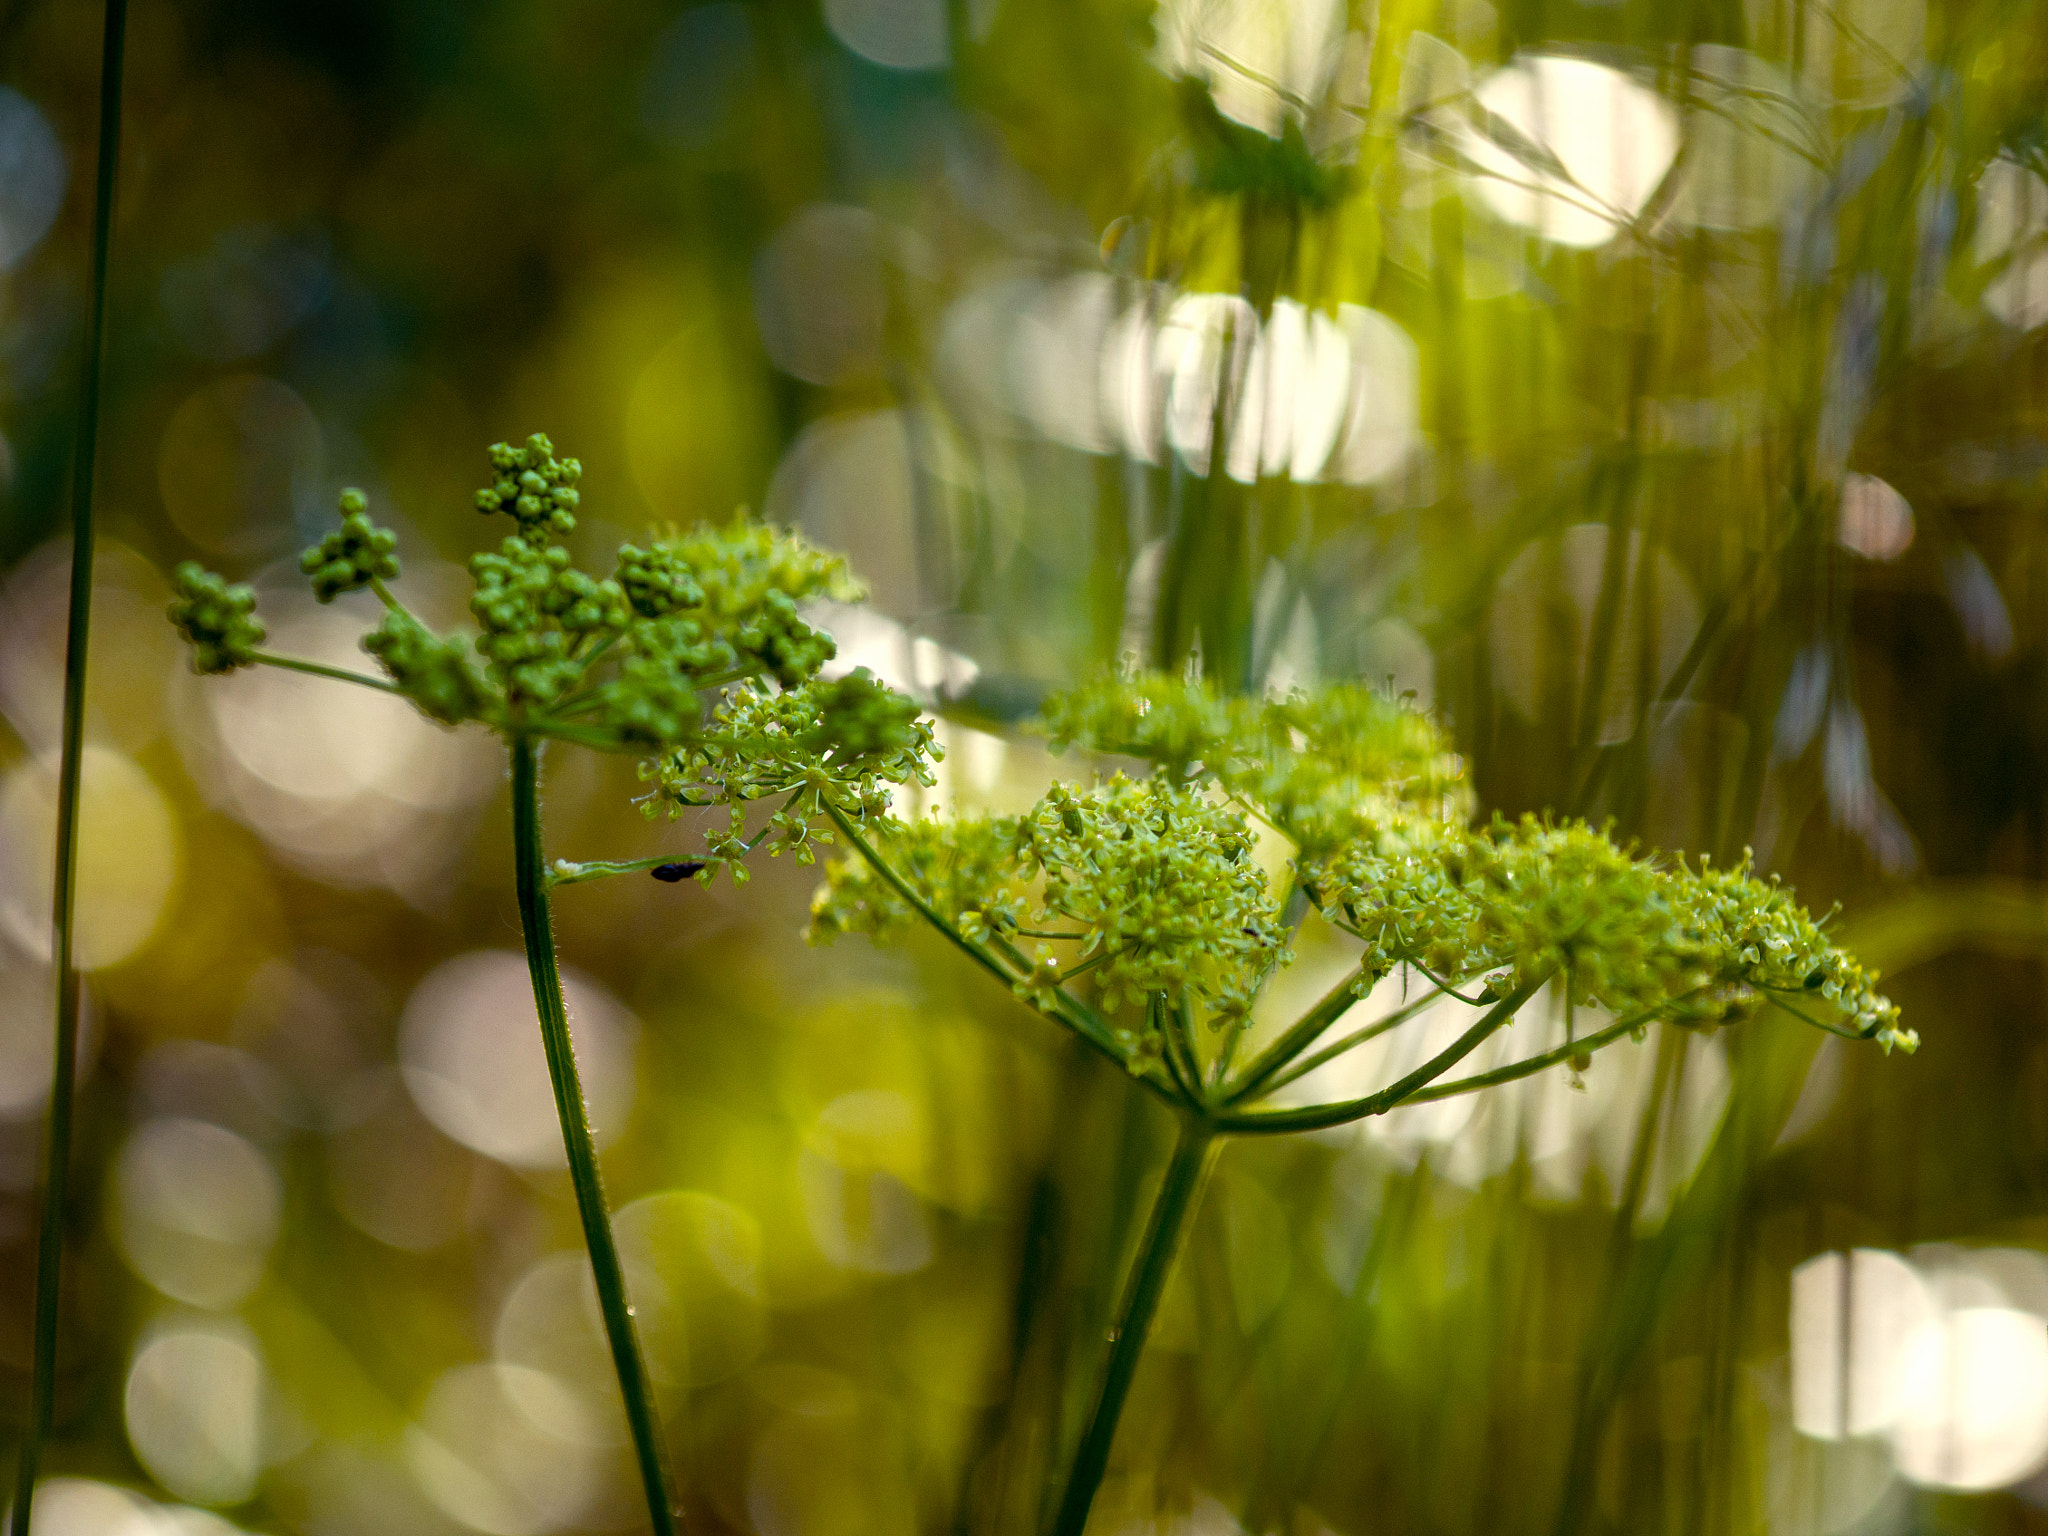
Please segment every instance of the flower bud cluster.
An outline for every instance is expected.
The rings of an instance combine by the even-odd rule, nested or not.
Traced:
[[[626,627],[626,601],[616,581],[595,579],[571,566],[568,550],[516,535],[505,539],[496,553],[479,553],[469,561],[475,589],[469,605],[482,633],[477,646],[507,698],[517,706],[546,706],[559,700],[583,675],[578,652],[588,643],[616,634]]]
[[[338,502],[343,517],[339,528],[326,534],[318,545],[308,548],[301,556],[300,569],[309,579],[316,599],[325,605],[337,596],[369,586],[374,580],[393,580],[399,576],[395,533],[372,523],[367,514],[367,498],[361,490],[352,488],[342,491]]]
[[[225,578],[190,561],[179,564],[173,575],[173,598],[166,612],[182,638],[192,647],[192,669],[201,675],[225,673],[254,663],[254,654],[266,638],[264,626],[255,615],[256,595],[248,585],[228,583]]]
[[[878,786],[923,775],[932,740],[914,705],[864,677],[814,683],[834,652],[833,641],[803,618],[799,605],[815,597],[851,599],[861,594],[841,559],[743,517],[621,548],[614,575],[596,576],[578,569],[557,537],[574,529],[582,466],[537,433],[518,448],[500,442],[489,450],[496,479],[475,498],[481,511],[509,515],[517,527],[497,547],[470,560],[476,638],[435,634],[380,587],[388,612],[362,643],[396,685],[429,717],[451,724],[476,719],[504,732],[572,740],[601,750],[662,753],[705,739],[703,770],[742,799],[770,781],[794,789],[807,773],[855,808],[879,808],[887,796]],[[264,635],[249,590],[193,566],[181,569],[171,617],[194,647],[194,666],[216,672],[247,664]],[[343,492],[340,523],[300,563],[320,601],[398,576],[394,538],[369,520],[361,491]],[[707,719],[723,688],[743,686],[727,726]],[[785,827],[792,848],[807,841],[813,803]],[[766,749],[768,722],[746,714],[763,708],[782,709],[775,749]],[[754,747],[766,752],[757,768],[735,766]]]
[[[1472,804],[1462,764],[1430,717],[1368,685],[1344,683],[1267,700],[1225,699],[1199,680],[1150,674],[1130,677],[1105,677],[1049,699],[1043,709],[1044,727],[1056,752],[1071,747],[1147,761],[1172,780],[1208,778],[1253,807],[1306,852],[1337,848],[1368,830],[1362,816],[1389,801],[1423,807],[1442,817],[1464,819]]]
[[[384,670],[425,715],[451,726],[484,714],[488,693],[470,658],[467,645],[460,636],[437,636],[404,610],[387,611],[380,625],[362,639],[363,650],[378,660]]]
[[[773,691],[754,685],[735,686],[720,700],[701,734],[677,752],[643,766],[643,776],[656,786],[644,808],[651,814],[680,815],[685,808],[718,805],[728,807],[728,828],[710,836],[707,846],[714,857],[730,858],[745,845],[740,835],[748,805],[779,795],[788,796],[770,817],[770,853],[789,851],[802,863],[812,862],[816,823],[825,813],[825,801],[854,818],[879,818],[888,810],[890,786],[933,782],[930,764],[943,756],[915,701],[884,686],[863,668],[836,679],[812,679],[792,688]]]
[[[476,491],[475,504],[486,515],[503,511],[516,519],[523,537],[536,537],[573,532],[580,495],[576,487],[583,470],[578,459],[556,459],[551,439],[537,432],[518,448],[500,442],[488,449],[496,474],[492,484]]]
[[[1177,999],[1184,991],[1207,1002],[1218,1021],[1240,1018],[1248,1011],[1264,978],[1288,957],[1280,909],[1252,852],[1252,835],[1243,814],[1162,778],[1134,781],[1118,776],[1102,787],[1080,794],[1058,785],[1018,824],[1018,854],[1024,875],[1041,881],[1040,901],[1046,917],[1079,925],[1083,960],[1101,952],[1098,983],[1109,1009],[1161,992]]]

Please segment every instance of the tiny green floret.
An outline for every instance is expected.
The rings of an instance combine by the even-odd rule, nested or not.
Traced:
[[[395,533],[372,523],[367,514],[367,497],[360,489],[351,488],[341,491],[338,505],[343,517],[339,528],[326,534],[318,545],[308,548],[301,557],[300,570],[309,578],[316,599],[325,605],[342,594],[370,586],[373,582],[393,580],[399,576]]]
[[[265,627],[255,613],[257,599],[254,590],[245,584],[229,584],[225,578],[190,561],[179,564],[173,574],[174,596],[167,610],[171,622],[192,649],[192,670],[204,676],[229,672],[256,663],[256,653],[266,637]]]

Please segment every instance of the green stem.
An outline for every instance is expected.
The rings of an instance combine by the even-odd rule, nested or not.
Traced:
[[[1265,1085],[1264,1092],[1269,1094],[1296,1081],[1351,1050],[1406,1023],[1448,994],[1441,989],[1433,988],[1427,994],[1344,1036],[1327,1047],[1299,1060]]]
[[[1547,974],[1511,991],[1447,1048],[1386,1089],[1357,1099],[1278,1112],[1216,1115],[1213,1122],[1219,1130],[1240,1134],[1263,1134],[1327,1128],[1386,1112],[1413,1098],[1504,1025],[1548,979]]]
[[[349,683],[393,694],[403,694],[403,690],[392,681],[321,663],[264,652],[252,652],[251,659],[256,663],[317,677]]]
[[[597,1155],[575,1060],[553,940],[542,841],[538,780],[538,747],[530,737],[512,739],[512,790],[517,892],[523,934],[544,1046],[578,1207],[607,1336],[635,1448],[655,1536],[675,1536],[680,1529],[662,1432],[606,1207]]]
[[[105,8],[93,233],[78,427],[73,464],[73,539],[69,591],[53,891],[53,963],[56,986],[53,1081],[51,1085],[37,1259],[29,1417],[20,1448],[10,1526],[12,1536],[28,1536],[42,1449],[53,1419],[66,1190],[70,1151],[81,985],[74,964],[74,912],[87,656],[95,545],[93,495],[104,344],[106,296],[121,111],[126,0],[107,0]]]
[[[1309,1046],[1329,1026],[1361,999],[1360,984],[1371,984],[1371,970],[1363,964],[1349,974],[1289,1028],[1248,1063],[1242,1076],[1230,1085],[1221,1102],[1232,1105],[1254,1095],[1276,1073]]]
[[[829,797],[820,797],[822,807],[849,844],[920,916],[955,946],[1011,989],[1019,979],[987,948],[972,941],[942,915],[882,857],[853,822]],[[1056,993],[1056,1006],[1039,1010],[1068,1028],[1091,1047],[1130,1073],[1132,1064],[1117,1047],[1106,1023],[1095,1012],[1063,993]],[[1171,1104],[1178,1098],[1156,1079],[1143,1073],[1133,1073],[1135,1079]]]
[[[1117,1423],[1191,1213],[1220,1143],[1210,1125],[1198,1117],[1183,1118],[1175,1148],[1148,1222],[1111,1339],[1111,1350],[1086,1429],[1075,1453],[1052,1536],[1080,1536],[1105,1471]]]
[[[1596,1050],[1657,1020],[1665,1008],[1677,1005],[1696,995],[1696,988],[1659,1007],[1625,1017],[1569,1045],[1493,1070],[1422,1088],[1408,1096],[1406,1102],[1415,1103],[1434,1101],[1481,1090],[1530,1076]]]

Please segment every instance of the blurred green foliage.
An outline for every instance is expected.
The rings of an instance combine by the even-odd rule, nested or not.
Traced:
[[[586,457],[573,544],[582,564],[746,504],[852,556],[893,627],[822,615],[844,653],[944,701],[945,774],[898,806],[1024,810],[1050,764],[987,733],[1126,655],[1237,691],[1352,677],[1416,692],[1452,733],[1482,812],[1557,808],[1641,841],[1781,872],[1869,965],[1928,1044],[1909,1064],[1786,1026],[1625,1048],[1473,1114],[1226,1148],[1134,1386],[1095,1528],[1272,1532],[2034,1530],[2048,1487],[2031,1463],[1975,1477],[1972,1448],[2026,1423],[2024,1361],[1969,1392],[1989,1431],[1925,1385],[1861,1421],[1854,1370],[1792,1336],[1794,1270],[1830,1250],[1904,1253],[1938,1317],[2048,1308],[2026,1256],[2048,1252],[2048,1053],[2041,1000],[2048,820],[2042,145],[2048,26],[2023,0],[1153,5],[1136,0],[287,6],[137,3],[115,244],[80,939],[92,997],[54,1476],[76,1480],[37,1508],[57,1536],[144,1519],[103,1484],[260,1530],[440,1535],[632,1528],[634,1488],[580,1271],[573,1205],[530,1076],[499,768],[385,699],[315,718],[304,679],[189,679],[161,614],[184,559],[260,589],[272,647],[357,666],[364,594],[293,606],[297,552],[329,531],[339,487],[363,485],[427,622],[459,625],[476,528],[472,445],[548,426]],[[748,890],[610,879],[560,891],[555,914],[619,1231],[698,1531],[1035,1531],[1047,1513],[1170,1130],[1158,1108],[938,947],[802,946],[814,874],[778,862]],[[25,1400],[48,803],[63,571],[54,556],[73,408],[99,12],[73,0],[22,0],[0,26],[0,713],[0,1414]],[[550,853],[619,861],[697,849],[705,827],[646,821],[630,763],[567,759],[549,783]]]

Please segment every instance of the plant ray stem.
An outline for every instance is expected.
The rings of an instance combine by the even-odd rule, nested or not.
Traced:
[[[1178,1138],[1127,1285],[1095,1403],[1072,1462],[1052,1536],[1081,1536],[1105,1471],[1117,1423],[1186,1228],[1220,1144],[1210,1123],[1198,1116],[1183,1117]]]
[[[1269,1094],[1296,1081],[1347,1052],[1408,1022],[1449,994],[1442,989],[1432,988],[1428,993],[1355,1030],[1324,1048],[1298,1060],[1263,1085],[1263,1093]]]
[[[1386,1089],[1361,1098],[1285,1111],[1215,1115],[1211,1122],[1217,1129],[1234,1134],[1264,1134],[1325,1128],[1380,1114],[1413,1098],[1511,1020],[1514,1014],[1536,993],[1551,973],[1546,973],[1506,994],[1447,1048]]]
[[[539,804],[538,743],[522,735],[512,740],[512,789],[517,891],[522,930],[544,1046],[578,1207],[608,1341],[629,1424],[655,1536],[677,1536],[680,1527],[665,1442],[608,1215],[597,1156],[574,1055],[554,945],[548,900]]]
[[[395,682],[343,668],[298,658],[289,657],[267,652],[254,652],[251,658],[256,663],[303,674],[352,684],[390,693],[402,695],[404,691]]]
[[[18,1456],[16,1492],[10,1518],[11,1536],[27,1536],[43,1446],[53,1420],[66,1189],[70,1156],[81,982],[74,965],[74,919],[86,675],[95,542],[93,493],[104,346],[106,295],[118,157],[127,0],[106,0],[89,295],[72,484],[73,523],[53,884],[54,1068],[50,1092],[37,1258],[29,1413]]]

